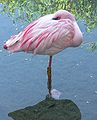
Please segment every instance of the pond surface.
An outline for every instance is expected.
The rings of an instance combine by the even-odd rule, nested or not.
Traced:
[[[22,53],[10,54],[2,48],[4,41],[6,41],[12,34],[16,34],[17,32],[17,28],[13,24],[12,20],[6,15],[0,15],[0,120],[10,120],[12,119],[8,117],[8,113],[13,111],[19,109],[29,106],[32,106],[37,103],[43,100],[47,94],[47,82],[46,69],[48,61],[48,56],[34,56],[31,54]],[[82,120],[96,120],[97,118],[97,92],[96,94],[97,88],[97,52],[91,52],[88,50],[84,48],[78,47],[80,48],[74,48],[66,49],[62,52],[58,54],[53,57],[53,87],[61,92],[61,96],[60,99],[69,99],[75,102],[78,106],[79,107],[82,114]],[[97,40],[97,28],[92,31],[90,34],[85,31],[85,27],[84,22],[80,22],[79,25],[84,35],[85,42],[94,41],[92,40]],[[18,25],[18,28],[23,29],[21,28],[23,27]]]

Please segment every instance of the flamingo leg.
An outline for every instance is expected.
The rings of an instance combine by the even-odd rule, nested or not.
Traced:
[[[51,91],[52,85],[51,87],[52,78],[51,80],[52,74],[51,66],[52,64],[52,56],[50,56],[49,61],[49,63],[47,69],[48,81],[47,85],[48,85],[49,98],[50,96],[51,98]]]

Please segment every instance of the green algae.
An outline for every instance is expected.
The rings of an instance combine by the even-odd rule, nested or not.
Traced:
[[[79,109],[76,104],[72,101],[67,99],[63,100],[57,100],[50,98],[46,98],[46,99],[33,106],[30,106],[23,109],[17,110],[8,114],[8,116],[13,118],[15,120],[81,120],[81,114]]]

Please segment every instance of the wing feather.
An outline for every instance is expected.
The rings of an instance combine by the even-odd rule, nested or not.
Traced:
[[[73,41],[72,42],[74,35],[74,30],[73,23],[71,21],[67,20],[58,20],[60,21],[56,21],[51,23],[51,21],[48,23],[52,25],[48,27],[47,28],[45,34],[42,34],[41,32],[41,37],[40,41],[39,39],[37,39],[38,43],[37,43],[35,48],[34,51],[35,54],[46,54],[46,51],[51,48],[52,51],[53,46],[55,49],[56,47],[55,51],[52,52],[56,52],[56,50],[57,48],[57,52],[59,52],[61,50],[62,50],[67,47],[71,46],[71,45]],[[46,22],[44,25],[46,26]],[[46,35],[47,33],[47,37]]]
[[[35,21],[34,23],[29,25],[28,27],[24,29],[22,39],[23,39],[21,43],[21,48],[24,47],[23,49],[26,49],[26,51],[31,51],[35,54],[46,54],[46,51],[51,49],[51,50],[55,48],[58,50],[55,52],[58,52],[63,49],[67,47],[69,47],[70,44],[72,44],[72,40],[74,36],[74,27],[72,21],[68,19],[53,20],[49,19],[51,20],[48,20],[44,22],[44,21],[40,23],[38,19],[36,23]],[[47,54],[49,54],[48,52]],[[53,52],[54,54],[54,51]]]

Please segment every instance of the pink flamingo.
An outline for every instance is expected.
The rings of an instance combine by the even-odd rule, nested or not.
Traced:
[[[47,70],[48,78],[48,90],[50,97],[51,95],[51,72],[52,56],[57,53],[60,52],[66,48],[71,47],[75,47],[79,46],[82,42],[83,36],[78,26],[74,16],[69,12],[65,10],[60,10],[52,14],[46,15],[42,17],[41,17],[27,26],[26,28],[17,35],[12,36],[4,45],[4,48],[12,52],[18,52],[23,51],[29,53],[29,52],[34,54],[45,55],[49,55],[49,62]]]

